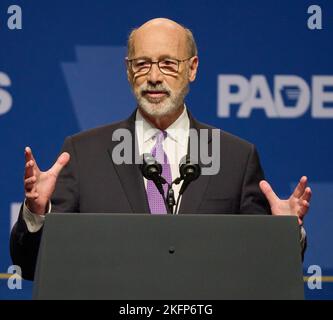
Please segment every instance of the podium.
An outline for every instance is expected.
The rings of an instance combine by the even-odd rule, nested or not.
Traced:
[[[209,215],[187,214],[177,215],[111,214],[53,213],[46,216],[36,269],[33,299],[102,299],[125,300],[198,300],[241,299],[304,299],[299,226],[295,217],[283,217],[255,215]]]

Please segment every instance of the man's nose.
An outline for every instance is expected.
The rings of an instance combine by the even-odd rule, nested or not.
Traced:
[[[147,75],[147,80],[152,83],[161,83],[163,80],[163,75],[160,70],[157,64],[158,63],[153,63],[149,72]]]

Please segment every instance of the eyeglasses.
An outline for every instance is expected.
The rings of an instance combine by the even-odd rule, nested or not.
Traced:
[[[130,59],[126,58],[127,63],[129,63],[133,72],[134,73],[140,75],[145,75],[149,73],[153,64],[157,64],[161,73],[165,74],[166,75],[174,75],[178,73],[180,63],[191,59],[193,57],[189,57],[189,58],[181,60],[172,58],[166,58],[162,60],[156,61],[151,61],[150,59],[140,58],[134,59]]]

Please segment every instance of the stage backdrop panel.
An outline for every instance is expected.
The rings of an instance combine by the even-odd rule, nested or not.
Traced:
[[[196,36],[200,59],[199,72],[187,99],[187,106],[197,119],[229,131],[257,145],[267,178],[281,197],[288,197],[301,175],[308,175],[313,192],[310,212],[305,222],[309,243],[304,262],[304,276],[311,276],[315,270],[325,276],[320,289],[311,289],[305,281],[306,297],[311,298],[333,298],[333,257],[331,247],[333,239],[333,150],[332,146],[333,104],[333,6],[331,1],[217,1],[151,1],[127,2],[103,0],[95,1],[12,1],[2,0],[0,4],[0,218],[0,299],[31,298],[31,283],[24,281],[21,289],[9,289],[8,284],[8,268],[12,265],[9,254],[9,233],[23,198],[24,147],[30,145],[42,169],[48,169],[57,156],[65,137],[83,130],[126,118],[136,106],[126,79],[125,61],[127,36],[131,29],[154,17],[168,17],[188,26]],[[21,24],[10,17],[20,8],[22,15]],[[14,24],[21,28],[12,30]],[[313,3],[319,7],[309,8]]]

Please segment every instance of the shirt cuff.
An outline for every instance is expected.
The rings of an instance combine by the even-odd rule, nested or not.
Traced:
[[[42,227],[44,224],[45,219],[45,215],[39,215],[34,213],[30,211],[26,205],[25,201],[24,201],[22,213],[23,218],[27,226],[29,232],[34,233],[38,232]],[[51,202],[49,202],[47,214],[51,212]]]

